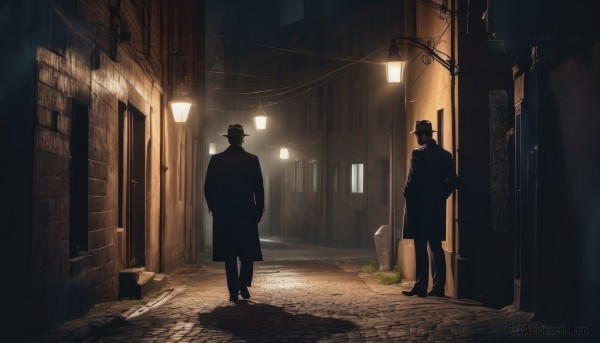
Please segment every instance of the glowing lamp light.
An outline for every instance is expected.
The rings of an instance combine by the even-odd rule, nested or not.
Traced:
[[[258,106],[255,113],[254,114],[254,120],[255,126],[257,130],[265,130],[267,125],[267,115],[266,111],[261,107],[263,106]]]
[[[171,102],[172,114],[173,112],[174,121],[178,123],[185,123],[188,117],[189,112],[192,104],[190,101],[182,100],[174,100]]]
[[[387,76],[388,83],[400,83],[402,82],[403,72],[403,66],[404,62],[386,62]]]
[[[401,83],[403,79],[403,70],[405,62],[399,51],[395,40],[392,41],[388,50],[388,55],[386,61],[386,65],[387,79],[388,83]]]
[[[209,143],[209,155],[215,155],[216,153],[216,143]]]
[[[260,116],[255,116],[254,119],[255,126],[257,130],[265,130],[267,126],[267,117],[262,115],[258,115]]]
[[[289,159],[289,151],[286,147],[280,149],[280,159],[285,160]]]

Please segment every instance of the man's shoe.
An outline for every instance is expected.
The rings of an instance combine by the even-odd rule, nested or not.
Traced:
[[[413,289],[410,291],[402,291],[402,295],[403,294],[407,296],[412,296],[416,295],[419,297],[426,297],[427,295],[426,291],[420,291]]]
[[[432,290],[426,294],[428,295],[426,296],[446,297],[445,296],[444,290]]]
[[[250,299],[250,297],[251,297],[247,287],[246,286],[242,286],[241,288],[240,286],[240,293],[243,299]]]
[[[229,301],[233,302],[237,302],[238,300],[238,294],[230,294]]]

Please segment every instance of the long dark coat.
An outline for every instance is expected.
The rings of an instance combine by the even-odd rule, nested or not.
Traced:
[[[223,152],[215,155],[209,161],[204,187],[205,195],[209,210],[213,216],[213,261],[225,261],[236,256],[255,261],[263,261],[258,232],[258,219],[262,216],[264,209],[264,195],[263,180],[259,161],[257,156],[247,152],[241,147],[231,146]]]
[[[411,158],[411,165],[404,191],[406,203],[405,219],[403,237],[410,239],[446,240],[446,200],[457,186],[457,177],[454,169],[452,157],[450,153],[437,145],[436,141],[432,139],[423,145],[413,150]]]

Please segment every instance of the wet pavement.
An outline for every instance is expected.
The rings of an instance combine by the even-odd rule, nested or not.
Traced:
[[[263,241],[266,262],[257,263],[250,301],[229,302],[222,263],[209,263],[199,266],[188,266],[170,277],[170,285],[181,292],[165,303],[143,314],[117,324],[103,331],[96,339],[100,342],[165,341],[200,342],[307,342],[333,341],[337,342],[410,341],[497,341],[512,338],[509,334],[510,323],[526,321],[527,315],[517,311],[508,309],[500,310],[488,308],[475,303],[450,299],[407,297],[400,295],[401,290],[409,285],[386,286],[377,284],[372,275],[360,272],[361,264],[375,260],[374,252],[331,249]]]

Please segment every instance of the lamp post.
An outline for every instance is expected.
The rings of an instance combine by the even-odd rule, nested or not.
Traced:
[[[422,59],[423,63],[429,64],[434,60],[447,69],[452,77],[451,98],[451,109],[453,120],[453,143],[454,141],[454,121],[455,105],[454,101],[455,91],[455,77],[457,73],[458,67],[453,57],[436,49],[433,40],[426,40],[416,37],[400,36],[402,37],[394,37],[391,41],[386,60],[386,71],[388,83],[397,84],[402,84],[402,96],[405,100],[403,105],[406,112],[406,87],[403,82],[405,62],[398,48],[399,44],[407,45],[418,48],[424,52]],[[394,177],[395,165],[394,161],[396,119],[391,110],[390,131],[390,184],[389,207],[389,238],[390,242],[389,251],[389,269],[392,270],[395,264],[395,257],[396,243],[394,222],[395,212],[395,198],[393,194],[394,186]]]

